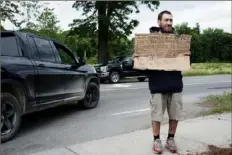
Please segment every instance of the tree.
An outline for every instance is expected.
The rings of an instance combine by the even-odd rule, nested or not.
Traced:
[[[227,62],[231,62],[232,50],[232,34],[226,33],[221,29],[215,29],[209,28],[204,30],[201,36],[202,40],[204,40],[203,45],[203,50],[205,54],[205,58],[204,60],[205,62],[210,61],[215,61],[217,62],[222,61]]]
[[[186,23],[185,21],[184,23],[176,25],[175,27],[175,31],[179,34],[191,34],[192,30],[188,25],[187,21]]]
[[[62,34],[62,31],[59,25],[58,25],[60,21],[59,21],[57,17],[54,13],[53,10],[55,9],[46,7],[44,9],[36,19],[36,23],[30,22],[29,21],[23,29],[21,29],[21,30],[39,35],[46,37],[54,38],[55,39],[63,43],[65,40],[65,35]]]
[[[200,27],[199,23],[196,23],[196,27],[192,28],[195,30],[193,31],[197,31],[196,32],[199,36],[200,32]]]
[[[74,19],[72,24],[69,25],[73,27],[78,26],[86,26],[91,27],[92,33],[97,32],[98,36],[98,63],[108,63],[108,46],[110,37],[125,37],[131,34],[133,29],[138,26],[139,22],[133,19],[129,19],[129,15],[134,12],[139,13],[139,8],[137,7],[141,4],[145,4],[153,11],[160,5],[159,1],[76,1],[72,6],[78,10],[82,8],[83,14],[81,14],[87,18],[83,19]]]
[[[32,17],[37,15],[39,13],[38,10],[43,6],[37,2],[39,1],[0,1],[0,8],[1,18],[1,22],[8,20],[17,27],[21,28],[22,24],[23,24],[29,21]],[[23,18],[21,19],[23,20],[19,20],[19,17]]]
[[[110,48],[109,47],[109,52],[110,58],[117,56],[132,55],[133,53],[133,46],[132,41],[127,38],[118,38],[120,39],[115,39],[110,42],[109,46]]]
[[[61,29],[59,25],[58,27],[58,23],[61,22],[56,18],[58,17],[54,14],[54,10],[53,8],[49,8],[47,6],[37,19],[38,25],[38,29],[41,31],[45,31],[45,33],[48,33],[53,34],[57,32],[61,32]]]
[[[232,60],[232,34],[228,33],[226,33],[221,29],[216,29],[208,28],[203,30],[201,34],[200,29],[200,25],[197,23],[195,27],[191,28],[192,27],[189,27],[187,23],[181,23],[183,24],[176,25],[175,28],[177,33],[180,34],[188,34],[192,36],[191,43],[191,58],[192,62],[231,62]]]
[[[84,52],[86,52],[88,58],[89,57],[96,56],[93,54],[97,52],[94,51],[95,47],[94,49],[91,43],[91,38],[81,37],[77,35],[72,35],[70,36],[66,36],[65,43],[72,51],[72,52],[76,53],[78,57],[82,57],[83,59],[84,55]]]

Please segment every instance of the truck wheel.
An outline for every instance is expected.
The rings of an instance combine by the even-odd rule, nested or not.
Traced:
[[[144,82],[146,78],[144,77],[139,77],[138,80],[140,82]]]
[[[98,85],[92,82],[90,82],[87,87],[87,88],[86,92],[85,97],[84,99],[80,101],[80,105],[85,109],[91,109],[95,108],[98,104],[100,97],[100,91],[98,86],[96,86]]]
[[[109,81],[112,83],[118,83],[120,79],[120,75],[119,72],[115,71],[114,71],[110,73],[109,77]]]
[[[9,93],[7,93],[3,92],[1,95],[1,122],[0,126],[1,130],[1,142],[5,142],[10,140],[14,138],[17,133],[21,123],[21,114],[19,101],[17,100],[15,96]]]

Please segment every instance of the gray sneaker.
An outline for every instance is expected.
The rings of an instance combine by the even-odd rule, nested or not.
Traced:
[[[163,152],[161,140],[159,139],[157,139],[153,141],[153,147],[152,148],[154,153],[159,154],[161,154]]]
[[[176,153],[178,149],[177,148],[174,138],[170,138],[166,140],[166,144],[165,147],[172,153]]]

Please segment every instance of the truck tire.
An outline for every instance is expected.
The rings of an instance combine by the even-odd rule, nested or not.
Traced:
[[[120,75],[118,71],[112,71],[109,76],[109,79],[110,83],[118,83],[120,80]]]
[[[10,93],[3,92],[1,95],[1,122],[0,126],[1,132],[1,142],[5,142],[10,140],[14,138],[16,135],[19,129],[21,122],[21,113],[20,106],[19,102],[15,96]]]
[[[146,78],[147,77],[138,77],[138,81],[140,82],[144,82]]]
[[[96,107],[98,105],[100,97],[100,92],[99,88],[96,83],[90,82],[87,87],[86,93],[84,99],[79,102],[79,104],[80,104],[82,108],[87,109],[92,109]]]

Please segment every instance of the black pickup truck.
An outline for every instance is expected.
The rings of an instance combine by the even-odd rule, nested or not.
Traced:
[[[147,78],[145,74],[141,74],[141,71],[133,69],[133,61],[131,56],[120,56],[113,59],[113,60],[106,65],[100,64],[94,66],[99,75],[100,79],[102,82],[109,81],[112,83],[117,83],[119,82],[121,78],[133,77],[137,77],[137,79],[141,82],[145,81],[146,77]]]
[[[100,96],[100,80],[96,72],[95,68],[84,63],[80,63],[79,58],[77,57],[64,45],[51,38],[47,38],[20,31],[3,31],[1,34],[1,38],[0,42],[1,46],[1,122],[0,126],[1,130],[1,142],[5,142],[14,138],[20,126],[22,115],[69,103],[79,103],[83,108],[88,109],[95,108],[98,104]]]

